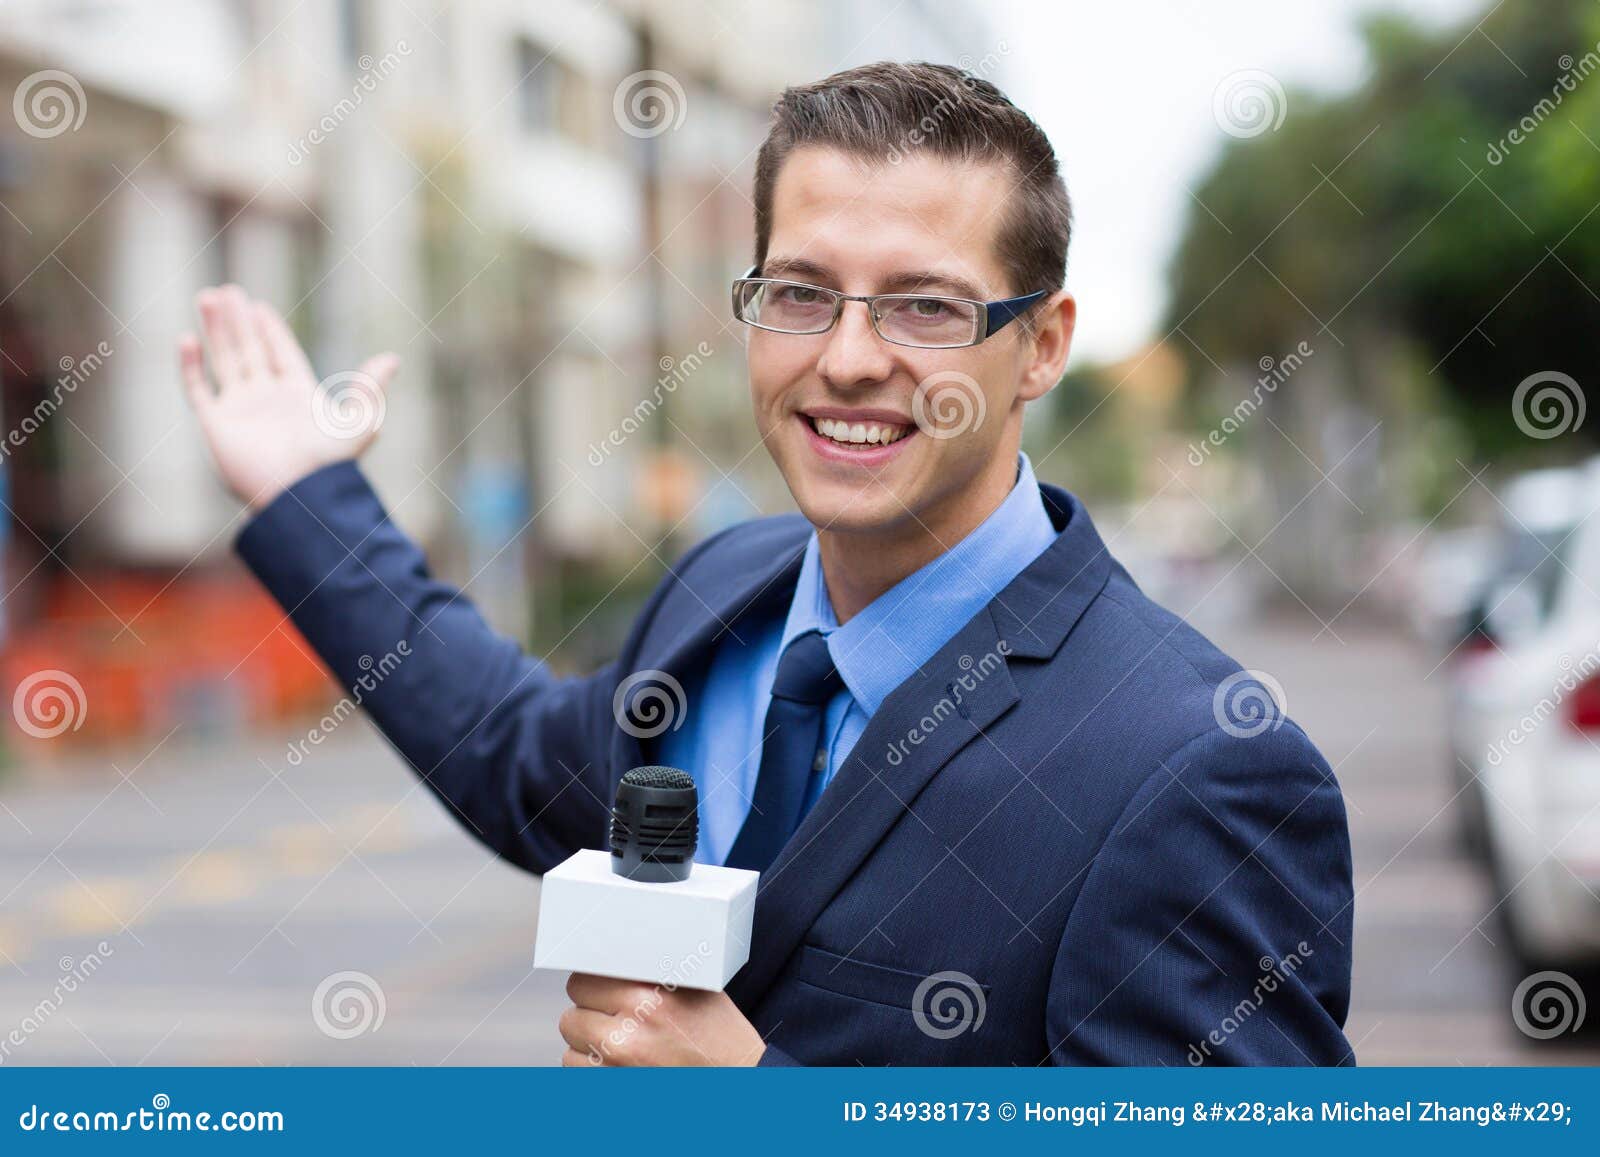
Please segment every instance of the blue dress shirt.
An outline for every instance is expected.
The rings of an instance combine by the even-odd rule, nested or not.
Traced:
[[[843,625],[838,624],[825,584],[815,531],[808,541],[787,619],[741,625],[718,644],[699,687],[685,688],[688,707],[684,726],[659,737],[658,757],[662,763],[687,770],[696,782],[700,805],[699,862],[722,865],[749,812],[760,765],[764,723],[780,654],[790,641],[808,629],[822,632],[844,685],[827,707],[824,730],[826,757],[811,777],[802,813],[810,809],[883,702],[1053,542],[1056,536],[1027,456],[1020,453],[1017,482],[1004,501],[969,536],[889,589]]]

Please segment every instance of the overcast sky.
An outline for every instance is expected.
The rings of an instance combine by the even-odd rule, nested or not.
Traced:
[[[1080,318],[1074,361],[1119,358],[1155,336],[1165,301],[1165,271],[1197,183],[1227,139],[1213,114],[1213,97],[1223,79],[1243,70],[1263,70],[1285,86],[1341,91],[1359,84],[1366,65],[1355,25],[1363,11],[1402,9],[1429,25],[1468,31],[1492,0],[1232,0],[1206,4],[1167,0],[999,0],[994,13],[995,36],[1005,40],[1003,87],[1045,127],[1061,157],[1077,217],[1067,282],[1079,300]],[[1295,115],[1292,98],[1283,115]],[[1307,189],[1319,178],[1309,173]]]

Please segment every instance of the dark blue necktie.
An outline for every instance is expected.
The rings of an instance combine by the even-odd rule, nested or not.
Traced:
[[[799,824],[809,779],[813,768],[826,758],[822,746],[826,706],[843,684],[830,656],[825,638],[814,629],[794,638],[780,657],[764,728],[762,755],[752,807],[725,861],[727,866],[766,871]]]

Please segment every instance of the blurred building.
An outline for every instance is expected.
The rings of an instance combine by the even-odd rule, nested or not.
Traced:
[[[182,655],[195,606],[233,607],[240,639],[270,631],[278,618],[227,560],[242,514],[216,482],[175,376],[173,348],[200,286],[231,280],[284,308],[322,374],[348,369],[383,348],[404,359],[367,467],[399,523],[428,543],[438,570],[468,588],[501,629],[527,635],[533,598],[575,565],[612,567],[782,499],[749,420],[741,337],[727,316],[726,285],[750,259],[750,174],[771,101],[780,87],[885,55],[976,63],[1001,84],[1005,43],[991,39],[976,4],[911,1],[886,11],[841,0],[529,2],[215,0],[23,2],[0,5],[0,84],[14,99],[0,130],[0,417],[12,435],[4,461],[8,515],[5,615],[15,642],[39,661],[71,636],[85,668],[119,663],[136,683],[152,663],[146,628],[170,617],[172,645]],[[216,683],[211,663],[172,660],[197,688]],[[315,668],[288,646],[282,662]]]

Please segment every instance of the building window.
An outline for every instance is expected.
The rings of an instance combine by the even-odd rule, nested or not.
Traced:
[[[342,63],[348,69],[354,71],[368,41],[369,30],[367,26],[365,0],[338,0],[338,40]]]
[[[529,39],[521,38],[517,41],[515,61],[518,97],[519,127],[527,134],[556,132],[558,122],[561,80],[559,62],[543,48]]]

